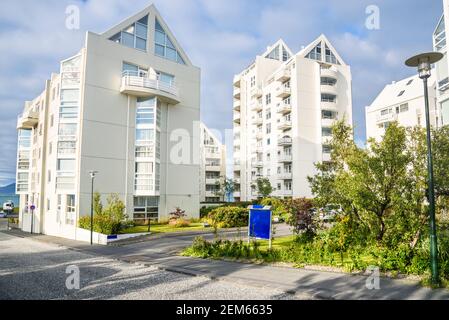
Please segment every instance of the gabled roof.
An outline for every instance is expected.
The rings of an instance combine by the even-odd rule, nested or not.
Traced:
[[[342,65],[346,65],[346,64],[342,58],[338,53],[331,43],[324,34],[321,34],[320,36],[308,45],[297,54],[303,57],[306,57],[318,44],[323,43],[328,47],[335,56],[340,63]],[[325,62],[324,57],[324,46],[322,49],[322,61]]]
[[[283,40],[284,39],[279,39],[277,42],[267,48],[267,50],[260,56],[267,58],[273,51],[274,50],[279,47],[281,49],[279,57],[279,60],[282,61],[282,49],[286,49],[284,50],[288,53],[289,57],[293,56],[293,53]]]
[[[415,75],[387,85],[384,88],[375,99],[368,108],[368,110],[375,110],[397,105],[423,96],[422,81],[417,74]],[[428,80],[429,87],[433,87],[435,84],[435,77],[433,74]]]
[[[130,17],[127,18],[118,24],[114,26],[108,30],[102,33],[101,36],[108,39],[112,37],[123,30],[146,16],[150,14],[154,15],[169,37],[180,54],[184,61],[188,65],[192,65],[192,64],[189,58],[162,17],[157,9],[153,3],[151,5]],[[150,30],[154,30],[155,26],[153,22],[149,22],[148,26]]]

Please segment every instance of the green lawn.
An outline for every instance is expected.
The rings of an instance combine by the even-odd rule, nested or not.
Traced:
[[[202,223],[193,223],[189,225],[191,226],[180,228],[176,228],[168,224],[151,224],[150,229],[151,233],[172,233],[179,232],[209,230],[213,230],[210,228],[204,228]],[[129,228],[121,231],[121,234],[144,233],[148,232],[148,226],[134,226],[136,227]]]

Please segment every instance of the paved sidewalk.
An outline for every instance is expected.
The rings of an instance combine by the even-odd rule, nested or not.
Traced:
[[[415,281],[384,278],[380,278],[380,290],[369,290],[366,286],[367,277],[362,275],[353,275],[342,273],[326,272],[265,265],[246,264],[227,261],[198,259],[178,256],[173,254],[181,243],[186,244],[194,238],[185,236],[180,242],[171,247],[166,241],[172,241],[177,238],[162,239],[118,247],[104,246],[92,246],[70,240],[35,234],[34,239],[88,253],[105,256],[126,262],[158,267],[160,269],[196,276],[205,276],[211,279],[226,281],[254,286],[280,290],[284,292],[321,299],[438,299],[449,300],[449,290],[443,289],[433,290],[422,287]],[[20,235],[16,230],[13,234]],[[24,234],[22,236],[30,237],[30,235]],[[171,248],[173,251],[164,251]]]

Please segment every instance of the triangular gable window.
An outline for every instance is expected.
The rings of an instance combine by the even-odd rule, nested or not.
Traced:
[[[289,53],[286,49],[285,47],[282,47],[283,56],[282,57],[284,62],[290,59],[291,55]]]
[[[273,50],[267,55],[266,54],[266,58],[275,60],[279,60],[280,54],[280,47],[278,46]]]
[[[306,56],[306,58],[312,59],[315,60],[322,61],[322,50],[321,41],[317,46],[312,49]]]
[[[325,61],[329,63],[336,64],[340,64],[335,55],[326,44],[325,46]]]
[[[186,64],[184,60],[179,52],[176,48],[172,41],[167,34],[157,19],[156,18],[155,25],[155,54],[159,56],[167,59],[184,65]]]
[[[147,51],[147,45],[148,23],[148,16],[143,17],[143,18],[124,29],[110,38],[108,39],[110,40],[128,47],[138,49],[143,51]]]

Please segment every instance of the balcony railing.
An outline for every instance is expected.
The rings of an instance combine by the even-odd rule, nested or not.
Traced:
[[[278,145],[280,146],[291,145],[292,143],[292,138],[288,137],[285,137],[278,140]]]
[[[153,95],[157,95],[170,101],[167,102],[176,104],[180,102],[179,99],[179,93],[178,89],[174,83],[168,83],[160,80],[142,76],[138,72],[130,71],[124,71],[122,74],[122,83],[121,92],[126,94],[135,95],[140,97],[144,97]]]
[[[283,154],[279,156],[279,162],[292,162],[292,155],[290,154]]]

